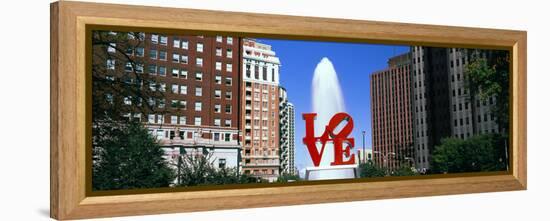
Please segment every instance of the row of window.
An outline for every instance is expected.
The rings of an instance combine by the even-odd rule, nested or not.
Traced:
[[[134,63],[130,62],[126,62],[125,67],[125,72],[133,72],[135,68],[137,73],[143,73],[144,69],[144,65],[138,62]],[[166,70],[167,70],[166,66],[158,66],[153,64],[148,66],[148,70],[149,74],[155,75],[157,74],[161,76],[166,76]],[[108,59],[106,62],[106,66],[107,70],[116,70],[116,59]],[[226,72],[232,72],[233,67],[231,63],[227,63],[225,66],[226,68]],[[222,62],[216,62],[216,66],[215,70],[220,71],[222,70]],[[203,63],[202,58],[196,58],[197,66],[202,67]],[[182,62],[185,61],[184,63],[187,64],[187,56],[183,57],[182,55]],[[180,70],[173,67],[173,75],[174,77],[174,72]],[[185,77],[186,79],[186,74]]]
[[[149,54],[149,59],[157,59],[166,61],[168,57],[168,53],[164,50],[150,49]],[[130,56],[144,57],[144,47],[137,47],[135,48],[127,48],[125,53]],[[188,64],[188,56],[184,54],[181,55],[177,53],[172,53],[172,61],[175,63],[179,63]],[[116,43],[110,43],[109,47],[107,48],[107,52],[112,53],[116,53],[117,51],[116,47]],[[233,49],[226,49],[226,58],[233,58]],[[223,57],[222,48],[216,47],[216,56]],[[197,51],[202,52],[202,44],[198,42],[197,47]],[[198,59],[196,64],[199,66],[202,66],[202,58],[200,58],[200,62]]]
[[[158,114],[150,114],[149,113],[147,122],[153,124],[161,124],[165,123],[164,115]],[[187,118],[187,116],[177,116],[174,115],[170,116],[170,124],[177,125],[175,124],[184,125],[188,125]],[[198,116],[197,115],[194,119],[192,126],[193,125],[198,126],[202,126],[202,117]],[[226,127],[231,127],[232,122],[231,119],[225,119],[223,122],[223,126]],[[214,126],[222,126],[222,119],[218,118],[214,118]]]
[[[168,37],[163,35],[153,34],[151,34],[151,43],[156,44],[158,44],[167,46],[168,44]],[[176,48],[188,49],[188,42],[187,40],[174,37],[172,46]],[[229,46],[233,44],[233,37],[226,37],[226,42]],[[223,36],[216,36],[216,42],[221,43],[223,43]],[[203,47],[202,45],[204,44],[200,43],[197,43],[197,51],[201,51],[202,52]],[[203,38],[203,36],[196,36],[199,38]],[[199,48],[199,44],[200,44],[200,50]]]

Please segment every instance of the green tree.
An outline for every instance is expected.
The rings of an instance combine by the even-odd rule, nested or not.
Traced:
[[[93,190],[143,188],[167,186],[172,176],[163,162],[161,158],[163,151],[154,139],[148,134],[146,129],[134,119],[138,117],[142,119],[150,113],[163,114],[166,110],[158,107],[164,96],[163,92],[158,84],[154,80],[154,76],[145,73],[144,54],[143,48],[145,40],[143,34],[136,32],[125,32],[93,31],[91,44],[92,48],[92,61],[91,65],[92,89],[92,155],[93,161],[92,168]],[[130,165],[135,169],[125,175],[122,168],[129,169]],[[153,154],[144,158],[139,154]],[[151,168],[149,172],[153,174],[146,173],[147,168]],[[152,180],[146,180],[141,178],[147,178]]]
[[[474,126],[474,130],[476,129],[475,112],[476,106],[474,102],[477,98],[483,102],[485,102],[492,97],[496,98],[495,105],[492,106],[491,112],[496,118],[500,133],[507,133],[507,129],[509,122],[509,87],[510,57],[508,51],[500,50],[483,51],[471,49],[473,50],[466,50],[470,61],[465,68],[466,86],[469,92],[472,110],[472,118]],[[480,56],[483,52],[486,56]]]
[[[249,183],[257,182],[257,179],[253,177],[239,173],[237,168],[215,168],[211,153],[190,153],[179,156],[176,166],[176,185],[185,187],[189,186],[210,185],[234,184]]]
[[[384,177],[386,174],[386,170],[383,168],[376,165],[370,161],[369,162],[363,163],[362,162],[359,166],[360,174],[359,174],[361,178],[380,177]]]
[[[277,178],[276,182],[282,183],[291,182],[300,181],[300,179],[298,175],[286,174],[282,174]]]
[[[392,171],[391,176],[413,176],[418,175],[418,172],[412,167],[402,166],[396,170]]]
[[[465,140],[454,138],[447,138],[443,139],[441,144],[435,147],[432,157],[432,168],[435,173],[449,173],[472,172],[495,171],[501,171],[506,169],[505,151],[503,147],[506,136],[495,134],[488,134],[484,135],[478,135]]]
[[[95,155],[92,172],[92,186],[93,190],[111,190],[130,189],[147,188],[168,187],[174,179],[174,174],[172,170],[163,158],[163,151],[157,142],[139,122],[131,122],[122,125],[117,122],[109,122],[105,121],[98,130],[102,139],[97,139],[93,149]]]

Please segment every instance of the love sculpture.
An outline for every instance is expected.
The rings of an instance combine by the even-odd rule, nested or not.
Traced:
[[[315,167],[318,167],[321,161],[324,150],[327,142],[332,142],[334,147],[334,158],[331,164],[331,166],[355,164],[355,158],[351,151],[355,143],[353,138],[348,137],[353,129],[353,120],[349,114],[341,112],[334,115],[330,120],[323,133],[320,137],[315,137],[314,125],[317,114],[315,113],[304,113],[303,118],[306,124],[306,134],[302,141],[306,145]],[[338,133],[335,133],[335,129],[344,121],[348,121]],[[316,143],[321,143],[321,149],[318,151]],[[349,159],[344,161],[344,156]]]

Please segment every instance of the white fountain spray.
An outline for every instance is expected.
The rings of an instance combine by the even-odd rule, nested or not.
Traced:
[[[321,136],[324,131],[326,126],[334,114],[341,112],[345,112],[345,105],[337,74],[332,63],[328,58],[324,57],[316,66],[312,82],[312,102],[313,112],[318,114],[315,121],[315,136],[317,137]],[[354,173],[353,169],[335,169],[333,170],[314,170],[310,172],[308,179],[313,180],[338,179],[354,178]],[[320,168],[327,168],[331,166],[330,164],[334,158],[334,148],[332,143],[327,143],[325,147],[319,167]],[[317,147],[319,151],[321,149],[320,144]],[[310,167],[314,165],[310,160]]]

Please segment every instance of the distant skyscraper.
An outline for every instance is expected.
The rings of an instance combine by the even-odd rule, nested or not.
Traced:
[[[399,168],[405,161],[413,159],[413,154],[412,146],[413,142],[412,129],[411,97],[410,74],[410,53],[406,53],[388,59],[388,68],[374,73],[370,77],[370,85],[372,124],[373,153],[374,161],[377,165],[386,167],[391,170]]]
[[[279,115],[280,119],[279,123],[280,139],[280,165],[281,173],[286,174],[290,174],[291,165],[290,164],[290,133],[290,122],[289,105],[287,93],[285,89],[281,87],[279,91]]]
[[[252,39],[242,39],[242,97],[241,114],[243,137],[243,156],[242,169],[244,174],[248,174],[275,182],[280,173],[279,122],[279,69],[280,63],[279,59],[271,49],[270,45],[264,44]]]
[[[288,110],[289,130],[289,146],[288,150],[289,154],[289,174],[296,175],[298,173],[296,169],[295,162],[295,109],[294,105],[290,102],[288,102],[288,107],[287,105]]]
[[[494,117],[490,112],[490,108],[495,102],[495,98],[491,97],[488,102],[482,102],[478,99],[473,99],[466,87],[465,68],[470,59],[465,49],[447,48],[440,48],[413,46],[411,50],[412,58],[412,70],[413,97],[414,146],[416,154],[415,162],[418,169],[429,169],[432,151],[436,145],[440,144],[442,138],[453,137],[465,139],[477,134],[498,132],[498,126]],[[491,53],[481,52],[481,56],[486,56]]]

